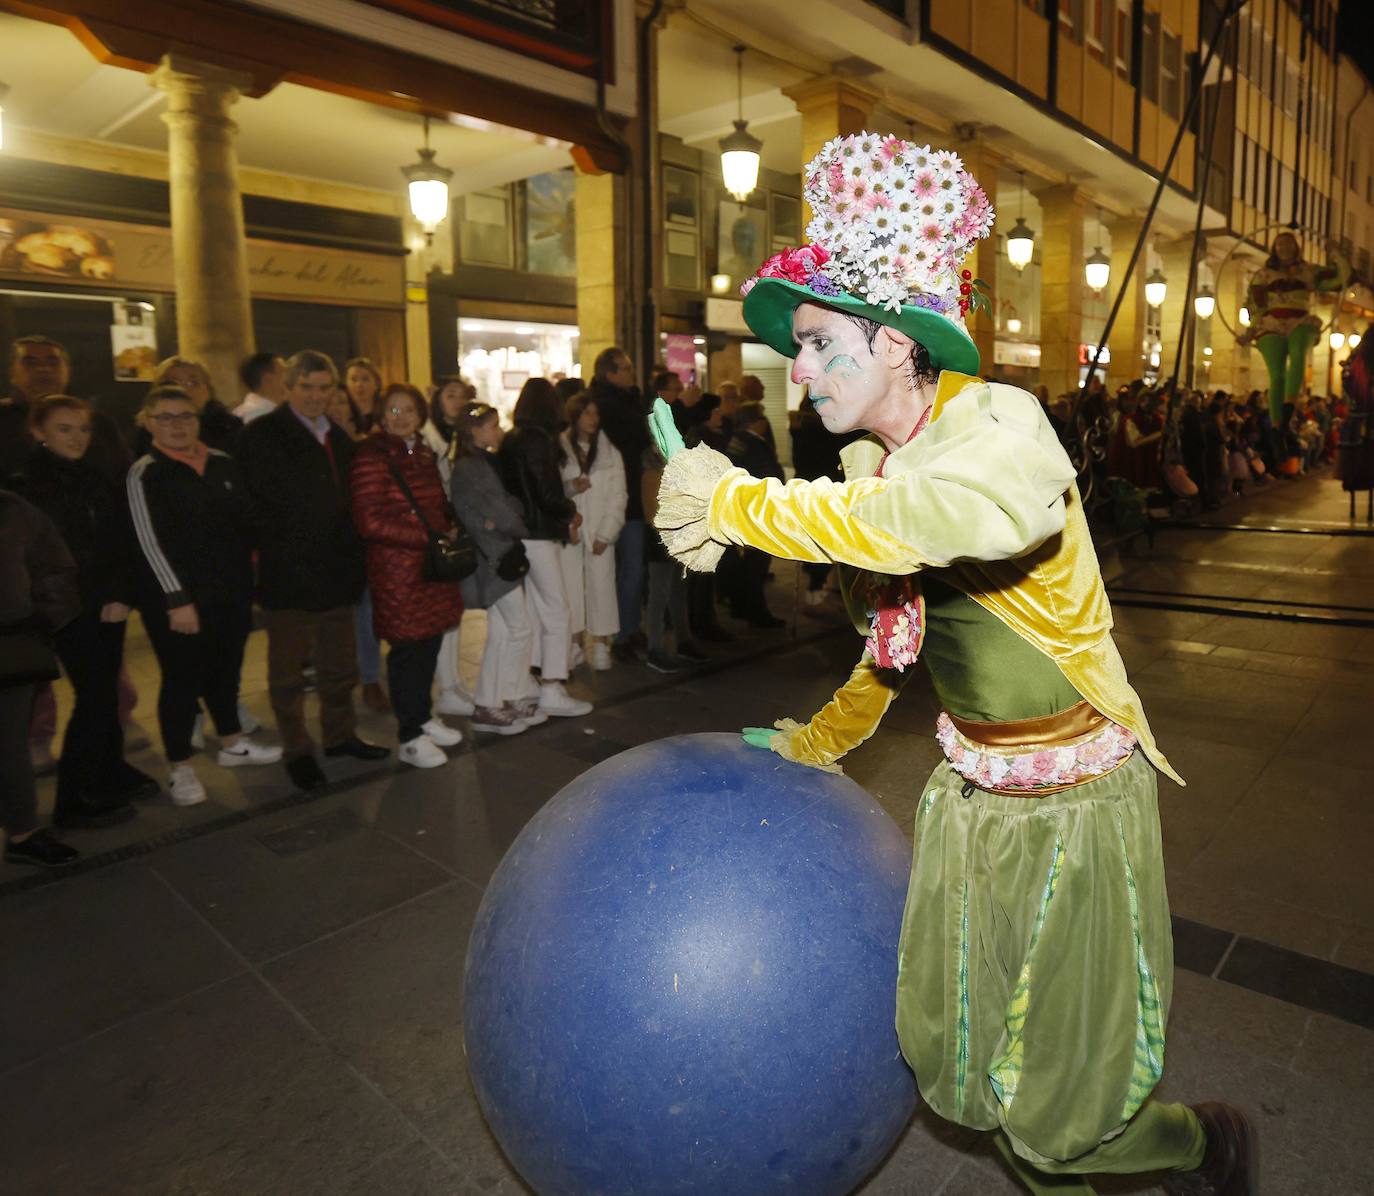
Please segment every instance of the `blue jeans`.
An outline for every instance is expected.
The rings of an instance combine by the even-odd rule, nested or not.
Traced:
[[[623,644],[640,631],[644,596],[646,569],[646,550],[648,527],[643,519],[627,521],[616,543],[616,582],[620,629],[615,639],[616,644]]]
[[[382,666],[380,644],[375,632],[373,622],[373,604],[370,589],[365,589],[355,609],[355,634],[359,675],[362,685],[380,683]]]

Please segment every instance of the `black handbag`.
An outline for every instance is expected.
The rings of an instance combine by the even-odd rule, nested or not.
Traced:
[[[521,581],[528,573],[531,565],[523,542],[517,540],[501,556],[495,564],[495,571],[499,579],[510,582]]]
[[[430,582],[456,583],[473,574],[477,567],[477,551],[474,543],[459,523],[451,539],[438,535],[430,525],[403,476],[395,466],[389,464],[389,469],[428,537],[423,566],[423,577]]]

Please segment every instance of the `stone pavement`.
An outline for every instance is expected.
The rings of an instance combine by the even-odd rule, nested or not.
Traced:
[[[629,666],[578,683],[599,705],[590,718],[554,722],[518,737],[463,745],[445,769],[331,768],[335,790],[309,801],[284,793],[277,770],[202,770],[212,801],[190,811],[155,802],[127,827],[71,835],[91,866],[60,880],[9,866],[0,871],[0,940],[5,944],[0,1003],[0,1194],[355,1194],[523,1193],[483,1125],[466,1078],[460,1036],[460,982],[467,935],[490,872],[527,819],[571,777],[626,747],[673,733],[735,728],[813,712],[847,672],[860,646],[834,615],[740,643],[705,669],[666,678]],[[1264,1136],[1266,1196],[1353,1196],[1374,1191],[1374,873],[1374,766],[1367,750],[1374,695],[1374,628],[1244,617],[1291,601],[1374,607],[1374,538],[1169,528],[1108,566],[1116,594],[1166,607],[1117,607],[1118,639],[1162,745],[1189,785],[1160,784],[1178,961],[1163,1097],[1190,1101],[1222,1094],[1250,1108]],[[920,1113],[864,1194],[991,1196],[1019,1191],[981,1139]],[[930,688],[919,675],[847,769],[908,830],[921,783],[937,759]],[[1320,478],[1274,486],[1209,518],[1220,523],[1346,528],[1344,495]],[[254,637],[245,689],[251,706],[266,717],[260,636]],[[156,680],[140,642],[131,654],[147,717]],[[465,668],[480,654],[481,617],[470,615],[464,631]],[[789,611],[796,574],[779,565],[774,604]],[[1157,1192],[1147,1180],[1101,1179],[1103,1192]],[[366,731],[395,742],[386,720],[368,717]]]

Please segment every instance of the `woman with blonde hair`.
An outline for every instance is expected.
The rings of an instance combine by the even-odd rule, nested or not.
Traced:
[[[594,394],[584,391],[569,399],[564,410],[567,426],[560,436],[561,457],[560,472],[566,494],[572,499],[583,521],[577,541],[562,544],[560,556],[569,606],[571,634],[574,640],[586,633],[586,657],[596,671],[610,670],[612,663],[610,642],[620,629],[616,583],[614,546],[625,523],[627,475],[619,452],[600,429],[600,413]]]
[[[382,423],[381,403],[384,381],[375,364],[368,358],[359,356],[349,360],[346,364],[342,380],[342,385],[352,409],[356,435],[364,435]]]

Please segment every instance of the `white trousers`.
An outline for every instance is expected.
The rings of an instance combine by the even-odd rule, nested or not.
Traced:
[[[590,542],[559,546],[569,606],[571,633],[574,637],[585,631],[596,637],[606,637],[618,634],[620,627],[616,582],[614,544],[610,545],[598,556],[592,552]]]
[[[561,546],[556,542],[545,540],[524,540],[524,544],[530,564],[525,580],[526,603],[534,633],[532,664],[540,668],[542,680],[563,681],[568,678],[571,646],[571,627],[569,605],[561,559]]]
[[[487,609],[487,633],[474,700],[476,705],[496,709],[505,703],[526,699],[534,687],[530,676],[531,654],[534,638],[534,632],[527,610],[526,596],[523,587],[518,586]]]
[[[440,692],[447,690],[459,690],[463,688],[459,672],[461,623],[445,632],[442,639],[436,667],[436,679]]]

